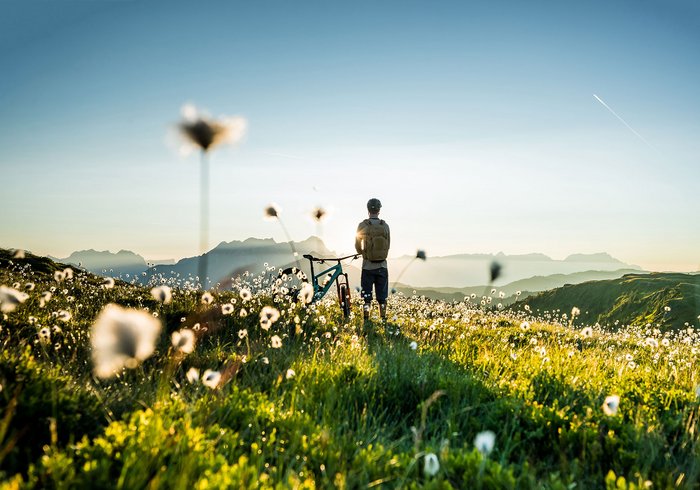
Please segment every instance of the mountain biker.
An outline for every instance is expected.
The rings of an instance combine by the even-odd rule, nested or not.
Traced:
[[[362,221],[358,226],[355,242],[356,251],[363,256],[363,260],[361,280],[361,288],[364,301],[363,316],[365,321],[369,320],[372,297],[372,289],[374,288],[377,301],[380,307],[380,313],[382,320],[386,320],[387,312],[386,305],[388,294],[388,275],[387,258],[390,245],[390,230],[386,222],[378,217],[382,205],[379,199],[372,198],[367,203],[369,218]]]

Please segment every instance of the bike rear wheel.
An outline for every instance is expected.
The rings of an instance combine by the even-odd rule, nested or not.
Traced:
[[[350,292],[346,284],[341,284],[339,288],[339,300],[341,309],[345,318],[349,318],[351,310],[351,301]]]
[[[302,287],[309,282],[305,273],[296,267],[290,267],[283,270],[278,274],[278,278],[276,282],[276,286],[278,293],[291,298],[295,301],[297,301]]]

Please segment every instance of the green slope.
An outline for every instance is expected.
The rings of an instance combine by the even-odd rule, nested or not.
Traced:
[[[529,297],[526,302],[534,313],[540,313],[557,311],[569,314],[573,306],[579,308],[581,312],[578,323],[609,325],[622,324],[644,325],[648,323],[659,326],[663,329],[672,329],[683,328],[686,324],[697,325],[700,312],[700,274],[668,273],[653,273],[651,274],[628,274],[618,279],[599,281],[592,281],[574,285],[568,285]],[[512,308],[523,308],[519,305]],[[670,307],[670,311],[666,311],[666,307]]]

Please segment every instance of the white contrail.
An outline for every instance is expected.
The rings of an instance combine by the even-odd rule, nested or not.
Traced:
[[[599,97],[595,94],[592,96],[605,107],[609,111],[620,121],[631,131],[646,144],[655,151],[659,151],[633,128],[607,104]]]

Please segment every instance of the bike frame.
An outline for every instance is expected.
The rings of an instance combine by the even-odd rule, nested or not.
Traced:
[[[309,260],[311,273],[311,282],[314,292],[312,303],[318,301],[326,295],[334,283],[339,297],[341,296],[340,291],[341,285],[345,284],[349,291],[349,282],[347,273],[343,272],[341,261],[351,257],[355,258],[359,255],[352,255],[340,258],[326,259],[317,258],[310,255],[304,255],[303,257]],[[314,272],[314,261],[324,265],[328,261],[337,263],[318,273]],[[320,278],[325,277],[330,274],[329,279],[322,284],[319,281]]]

